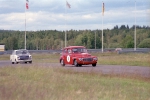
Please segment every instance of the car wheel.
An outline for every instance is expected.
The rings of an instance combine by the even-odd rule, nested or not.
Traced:
[[[26,64],[28,63],[26,62],[25,62]]]
[[[11,63],[14,64],[14,62]]]
[[[92,64],[93,67],[96,67],[96,64]]]
[[[30,64],[32,64],[32,61],[29,61]]]
[[[15,58],[15,63],[18,64],[18,63]]]
[[[77,60],[74,60],[74,66],[78,67],[76,66],[78,66]]]
[[[62,58],[60,62],[62,66],[65,66],[64,60]]]
[[[83,67],[81,66],[83,65],[79,64],[80,67]]]

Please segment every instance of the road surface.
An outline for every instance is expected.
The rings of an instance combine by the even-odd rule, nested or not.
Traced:
[[[104,74],[117,75],[132,76],[134,76],[132,77],[137,76],[147,78],[149,78],[150,80],[150,67],[137,66],[133,66],[119,65],[98,65],[95,67],[90,66],[92,65],[87,65],[80,67],[75,67],[72,65],[66,65],[66,66],[62,68],[66,69],[71,70],[78,72],[82,72],[93,73],[91,72]],[[25,63],[17,64],[11,64],[11,62],[6,60],[7,61],[0,61],[0,67],[4,67],[8,66],[12,67],[19,66],[32,66],[30,65],[34,66],[49,67],[63,67],[58,63],[34,63],[34,62],[31,64],[23,64]]]

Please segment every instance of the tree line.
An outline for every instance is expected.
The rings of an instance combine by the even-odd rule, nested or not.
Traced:
[[[58,49],[62,49],[65,45],[65,31],[49,30],[42,30],[38,31],[27,31],[26,34],[26,39],[27,43],[26,44],[26,48],[29,50],[43,50]],[[124,48],[134,48],[134,27],[133,25],[130,29],[129,26],[121,25],[119,28],[117,24],[113,29],[105,29],[103,30],[104,36],[104,48],[119,48],[117,47]],[[89,49],[95,49],[93,48],[100,49],[102,46],[101,42],[102,35],[102,31],[97,29],[98,30],[70,30],[66,31],[67,35],[67,46],[78,45],[84,46]],[[0,44],[4,44],[6,50],[23,49],[24,49],[25,33],[24,31],[4,30],[0,30]],[[137,47],[140,48],[150,48],[150,28],[149,26],[145,26],[141,27],[142,26],[136,26],[136,39]]]

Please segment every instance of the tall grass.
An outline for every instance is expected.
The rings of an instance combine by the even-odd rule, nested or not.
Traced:
[[[59,61],[59,57],[62,55],[58,54],[53,54],[47,53],[43,53],[41,54],[32,54],[33,60],[35,62],[39,62],[52,63],[58,63]]]
[[[6,54],[4,55],[0,55],[0,60],[10,60],[10,55]]]
[[[98,57],[98,64],[107,65],[123,65],[138,66],[146,66],[150,67],[150,53],[132,53],[124,54],[108,53],[92,53],[92,55],[94,55]],[[58,63],[59,61],[60,54],[34,54],[33,57],[34,60],[38,62],[47,62]]]
[[[64,69],[60,67],[46,67],[36,66],[25,67],[22,66],[18,67],[1,67],[0,70],[0,100],[150,100],[150,80],[148,79],[131,78],[119,77],[108,76],[91,72],[92,73],[79,73]]]
[[[123,65],[138,66],[145,66],[150,67],[150,53],[130,53],[124,54],[108,53],[102,53],[104,54],[100,53],[97,53],[93,55],[99,56],[98,57],[98,64],[109,65]]]
[[[150,53],[129,53],[125,54],[109,53],[92,53],[92,55],[94,55],[98,57],[98,64],[105,65],[123,65],[138,66],[145,66],[150,67]],[[40,54],[32,54],[33,60],[33,62],[46,63],[59,63],[59,58],[61,55],[59,54],[55,54],[44,53]],[[11,59],[9,57],[9,55],[0,55],[0,60],[7,60]]]

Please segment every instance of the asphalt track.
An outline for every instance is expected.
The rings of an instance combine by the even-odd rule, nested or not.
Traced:
[[[119,65],[98,65],[95,67],[90,66],[92,65],[87,65],[80,67],[76,67],[72,65],[67,65],[64,67],[63,68],[67,70],[72,70],[76,72],[80,72],[93,73],[93,72],[95,73],[106,74],[115,75],[128,76],[132,76],[132,77],[136,76],[150,79],[150,67],[137,66],[133,66]],[[23,64],[25,63],[17,64],[11,64],[11,62],[7,60],[5,61],[0,61],[0,67],[14,67],[18,66],[27,67],[25,66],[29,67],[32,66],[47,67],[63,67],[58,63],[34,63],[34,62],[31,64]]]

